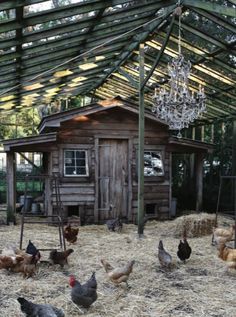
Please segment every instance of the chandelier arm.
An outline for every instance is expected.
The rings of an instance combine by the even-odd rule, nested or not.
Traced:
[[[143,82],[141,86],[141,89],[144,88],[144,87],[152,75],[160,60],[166,47],[169,40],[170,35],[172,31],[175,19],[175,15],[173,15],[171,20],[169,29],[166,35],[165,39],[159,52],[155,60],[151,69],[146,77]]]

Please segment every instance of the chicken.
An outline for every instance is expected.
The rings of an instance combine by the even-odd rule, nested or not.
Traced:
[[[40,252],[31,241],[30,239],[27,247],[26,250],[26,252],[27,254],[34,255],[37,260],[40,261],[41,256]]]
[[[20,257],[24,259],[9,269],[13,272],[18,273],[22,273],[25,278],[27,277],[31,277],[35,274],[36,270],[36,265],[38,261],[38,260],[37,256],[31,255],[28,254],[23,251],[19,250],[16,251],[18,257]]]
[[[113,268],[106,260],[102,259],[101,258],[101,262],[109,278],[113,283],[117,285],[123,282],[125,282],[128,287],[129,287],[128,282],[127,282],[129,278],[130,273],[132,272],[133,266],[135,262],[134,260],[129,262],[125,266],[118,268]]]
[[[22,297],[17,298],[17,299],[21,306],[21,310],[25,315],[27,317],[65,317],[65,315],[63,311],[49,304],[36,304],[23,298],[24,297]]]
[[[67,241],[68,242],[72,244],[76,242],[77,241],[77,237],[79,230],[79,228],[71,227],[71,225],[69,224],[66,226],[65,226],[63,230],[64,236]]]
[[[118,217],[114,219],[110,219],[106,221],[106,224],[109,231],[114,231],[112,232],[118,231],[116,232],[121,232],[122,228],[123,228],[123,224],[121,219]]]
[[[64,265],[68,263],[67,260],[68,256],[75,251],[73,249],[69,249],[65,251],[59,252],[55,249],[50,252],[49,259],[51,264],[58,264],[62,267],[64,267]]]
[[[23,273],[24,278],[25,277],[30,277],[35,273],[38,260],[37,256],[31,255],[28,254],[21,250],[12,247],[8,248],[3,249],[3,255],[1,255],[2,260],[0,260],[0,268],[4,268],[16,273]]]
[[[232,268],[236,269],[236,249],[232,249],[227,247],[224,243],[221,243],[219,246],[219,250],[218,257],[225,261],[227,261],[227,264],[228,268]]]
[[[219,228],[213,228],[212,244],[216,244],[215,243],[218,245],[223,243],[223,244],[227,242],[232,240],[234,233],[235,229],[235,225],[232,225],[229,229]]]
[[[24,260],[24,258],[20,256],[12,256],[4,255],[0,255],[0,269],[6,269],[8,270],[12,268]]]
[[[183,235],[183,240],[180,240],[178,247],[177,255],[181,261],[186,262],[186,259],[189,259],[192,251],[190,246],[189,245],[189,244],[186,237],[186,230]]]
[[[72,288],[71,293],[71,298],[74,303],[79,306],[81,306],[85,308],[89,308],[97,299],[97,283],[95,275],[95,272],[93,272],[91,277],[90,278],[86,283],[82,284],[77,280],[76,280],[74,276],[70,276],[69,283]]]
[[[165,251],[162,240],[159,241],[158,252],[158,258],[160,263],[162,267],[170,268],[171,266],[172,261],[172,257],[169,253]]]

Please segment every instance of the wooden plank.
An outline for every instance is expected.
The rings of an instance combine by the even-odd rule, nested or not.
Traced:
[[[144,217],[144,142],[145,132],[144,101],[144,90],[143,86],[144,78],[144,44],[140,44],[139,51],[140,60],[139,63],[139,70],[140,74],[139,81],[139,137],[138,160],[138,232],[139,236],[143,235],[144,229],[144,225],[143,221]]]
[[[203,162],[204,154],[200,153],[196,154],[196,211],[198,212],[202,211],[202,206],[203,188]]]
[[[98,168],[99,160],[99,142],[98,138],[95,138],[95,145],[94,143],[95,149],[95,193],[94,210],[94,217],[95,223],[98,223],[99,219],[98,203],[99,193],[99,172]]]
[[[129,221],[133,220],[132,219],[132,160],[133,146],[133,142],[131,138],[129,138],[128,143],[128,214],[127,216]]]
[[[15,211],[16,205],[16,177],[15,172],[16,174],[15,163],[15,153],[13,152],[7,152],[7,223],[12,222],[16,223],[15,222],[15,215],[16,209]]]

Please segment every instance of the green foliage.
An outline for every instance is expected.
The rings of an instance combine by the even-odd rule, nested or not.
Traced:
[[[39,124],[40,120],[39,116],[36,110],[35,110],[31,108],[26,108],[21,111],[21,112],[7,116],[8,117],[2,117],[0,120],[0,140],[5,140],[7,139],[23,137],[37,134],[37,125]]]

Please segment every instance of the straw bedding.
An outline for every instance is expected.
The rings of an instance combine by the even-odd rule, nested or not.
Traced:
[[[49,303],[63,309],[67,317],[85,315],[89,317],[144,317],[153,316],[170,317],[174,316],[195,317],[205,316],[220,317],[236,317],[236,270],[227,273],[225,263],[218,258],[216,248],[211,245],[211,235],[207,235],[188,239],[192,249],[192,255],[186,264],[180,263],[176,255],[179,239],[175,237],[179,219],[172,221],[159,222],[153,221],[147,223],[145,229],[145,236],[141,240],[137,236],[137,227],[133,225],[125,225],[121,234],[108,232],[104,225],[100,226],[93,225],[81,227],[77,244],[73,246],[74,252],[69,258],[69,265],[63,269],[58,266],[49,266],[45,263],[40,264],[35,278],[24,279],[20,274],[9,273],[4,270],[0,270],[0,317],[19,317],[23,316],[16,298],[22,296],[36,303]],[[98,299],[88,310],[79,308],[70,301],[70,288],[68,284],[68,276],[72,273],[82,282],[86,281],[95,270],[98,286]],[[59,246],[58,231],[56,227],[41,225],[26,225],[24,232],[24,248],[30,238],[39,248],[54,248]],[[101,257],[105,259],[115,266],[124,264],[133,259],[136,261],[129,280],[130,290],[124,285],[118,287],[113,285],[108,279],[100,262]],[[19,244],[20,226],[0,226],[0,248],[13,244]],[[161,270],[156,256],[159,239],[163,240],[165,249],[172,255],[174,263],[173,268],[169,271]],[[220,217],[219,223],[227,226],[234,221]],[[48,252],[44,251],[42,255],[44,261],[48,258]]]

